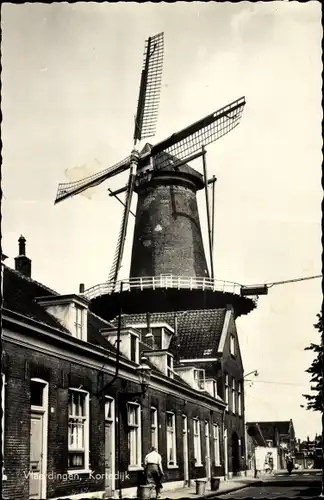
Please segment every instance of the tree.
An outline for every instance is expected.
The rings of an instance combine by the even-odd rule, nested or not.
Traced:
[[[312,350],[316,355],[310,367],[305,371],[311,374],[311,391],[314,391],[314,393],[310,395],[304,395],[307,401],[307,409],[315,411],[319,411],[324,412],[324,380],[323,376],[324,370],[324,349],[323,326],[322,318],[321,313],[317,315],[318,320],[316,324],[314,324],[314,328],[317,329],[320,334],[320,343],[318,344],[311,343],[310,346],[306,347],[305,350]]]

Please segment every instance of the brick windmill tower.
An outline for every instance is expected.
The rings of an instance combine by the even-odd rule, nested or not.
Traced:
[[[86,290],[86,294],[91,300],[91,309],[102,317],[110,319],[116,316],[120,307],[127,313],[162,312],[189,309],[216,309],[231,304],[237,316],[251,311],[255,306],[255,302],[249,298],[241,296],[239,285],[214,279],[213,263],[213,204],[210,199],[210,188],[214,188],[215,177],[208,179],[207,175],[205,147],[232,130],[239,124],[245,104],[245,97],[241,98],[203,118],[155,145],[147,144],[138,148],[140,141],[155,134],[161,84],[164,46],[163,32],[146,40],[134,134],[134,146],[130,155],[115,165],[82,180],[59,185],[56,203],[79,193],[129,169],[128,185],[109,194],[123,203],[124,210],[113,264],[107,281]],[[137,203],[129,279],[117,280],[122,263],[129,218],[131,214],[131,204],[134,191],[137,195]],[[209,271],[203,243],[196,193],[204,189],[206,201],[210,266]],[[204,168],[201,173],[189,166],[190,162],[200,157]],[[120,201],[118,194],[126,192],[125,202]]]

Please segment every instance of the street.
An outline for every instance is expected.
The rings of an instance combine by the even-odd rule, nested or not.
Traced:
[[[295,497],[309,498],[313,497],[318,499],[321,489],[321,472],[317,472],[313,472],[297,473],[289,475],[286,473],[282,473],[267,477],[261,479],[262,483],[261,485],[252,486],[239,490],[219,495],[218,498],[254,498],[297,498]]]

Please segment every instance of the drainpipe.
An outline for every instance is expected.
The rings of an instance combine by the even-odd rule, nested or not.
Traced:
[[[226,471],[225,456],[227,459],[228,462],[228,439],[226,440],[227,442],[226,444],[227,448],[227,453],[225,453],[225,417],[226,407],[225,405],[223,412],[223,433],[223,445],[224,463],[224,478],[225,482],[227,480]]]

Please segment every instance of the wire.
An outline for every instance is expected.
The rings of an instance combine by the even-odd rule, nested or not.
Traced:
[[[297,278],[289,280],[275,282],[269,283],[265,283],[265,285],[269,288],[275,285],[282,284],[290,283],[295,282],[320,278],[323,276],[321,275],[318,275],[314,276]]]

